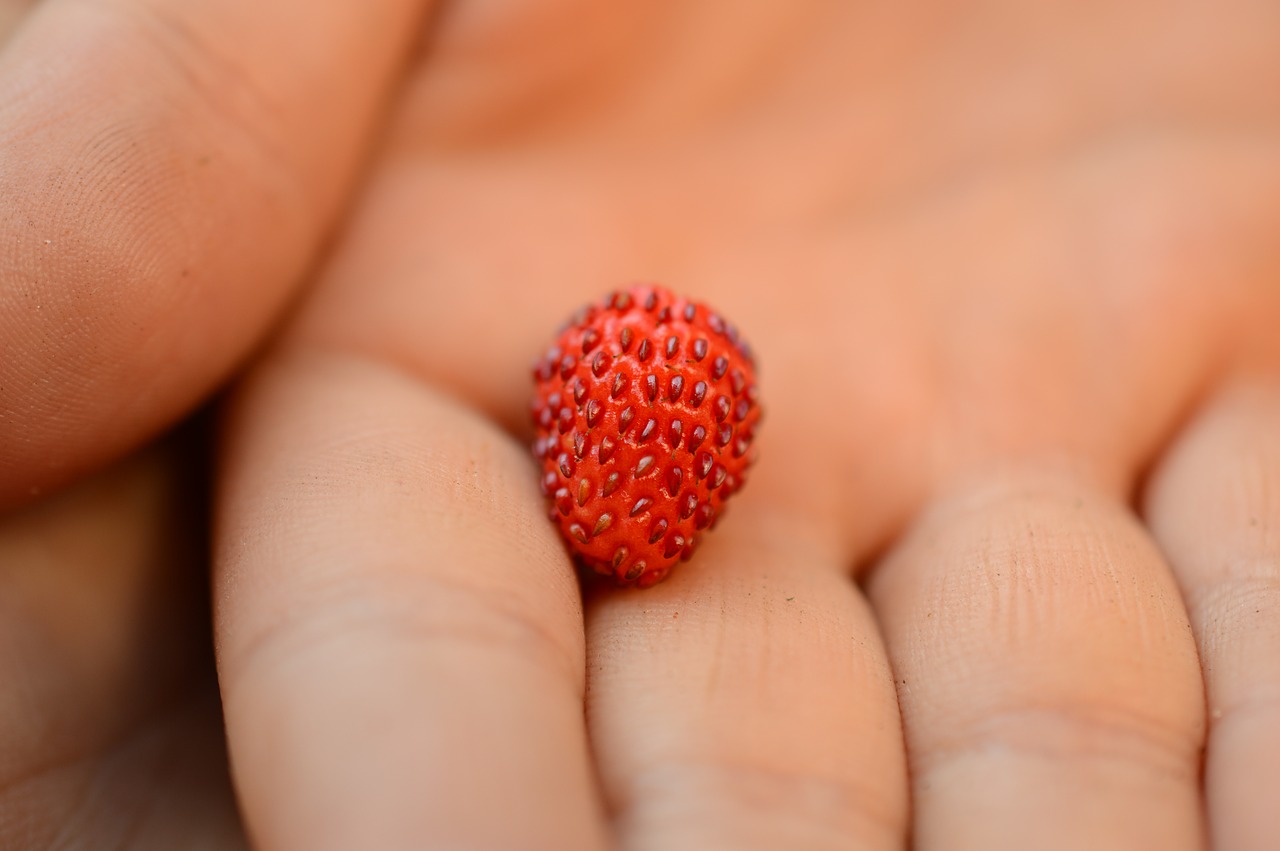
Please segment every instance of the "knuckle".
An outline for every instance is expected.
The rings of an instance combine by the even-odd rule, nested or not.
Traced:
[[[845,778],[832,777],[760,763],[712,757],[669,760],[647,766],[628,779],[625,790],[611,803],[623,833],[644,833],[652,837],[702,835],[713,848],[717,832],[728,831],[733,835],[789,837],[793,847],[845,848],[857,837],[867,847],[898,847],[906,829],[905,799],[883,788]]]
[[[334,644],[359,640],[386,645],[407,644],[451,654],[474,652],[499,655],[540,669],[582,691],[585,672],[581,649],[525,604],[519,595],[415,569],[368,570],[291,589],[289,603],[260,619],[232,647],[224,647],[220,658],[224,691],[229,691],[250,671],[287,666],[313,653],[324,653]]]
[[[1003,707],[970,716],[966,721],[953,724],[947,734],[932,741],[926,746],[911,748],[909,755],[913,773],[927,774],[957,760],[996,755],[1020,757],[1057,764],[1065,762],[1127,764],[1149,773],[1179,781],[1195,782],[1203,732],[1162,718],[1114,706],[1063,702],[1053,705]]]

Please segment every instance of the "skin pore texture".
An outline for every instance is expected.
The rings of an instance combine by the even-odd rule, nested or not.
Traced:
[[[0,50],[0,505],[0,740],[0,847],[356,848],[739,849],[1264,849],[1276,834],[1280,772],[1280,244],[1280,10],[1272,3],[1026,3],[450,2],[433,9],[404,0],[351,4],[45,0],[0,6],[16,27]],[[758,352],[764,410],[752,480],[692,562],[647,592],[582,592],[550,524],[526,444],[530,362],[573,308],[632,281],[658,281],[730,314]],[[240,370],[219,411],[216,460],[206,463],[198,427],[137,452]],[[212,543],[200,533],[210,465]],[[200,591],[211,545],[212,614]]]

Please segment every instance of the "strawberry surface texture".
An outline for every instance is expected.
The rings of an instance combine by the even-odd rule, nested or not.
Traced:
[[[550,515],[572,552],[583,565],[622,584],[646,587],[663,580],[677,562],[690,559],[704,532],[716,524],[728,499],[742,487],[754,454],[752,444],[761,414],[753,355],[735,327],[709,307],[654,286],[617,292],[579,312],[533,369],[536,389],[531,410],[537,434],[532,449],[543,469],[541,488],[551,502]]]

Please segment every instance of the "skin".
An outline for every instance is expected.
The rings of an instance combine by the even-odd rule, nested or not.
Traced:
[[[1265,849],[1280,828],[1280,482],[1280,61],[1275,4],[992,4],[970,8],[808,3],[456,3],[431,11],[404,0],[351,4],[46,0],[5,9],[21,26],[0,51],[0,505],[0,827],[0,847],[66,844],[269,849],[468,848]],[[694,561],[648,592],[581,591],[545,513],[525,444],[529,363],[571,308],[631,279],[658,280],[714,304],[741,327],[762,360],[763,425],[751,481]],[[217,428],[211,543],[200,534],[203,445],[198,427],[136,453],[236,373]],[[212,546],[212,620],[198,575]]]

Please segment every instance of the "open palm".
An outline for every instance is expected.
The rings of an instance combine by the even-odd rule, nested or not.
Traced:
[[[237,792],[252,839],[262,848],[897,848],[911,835],[917,848],[1201,848],[1207,826],[1222,847],[1265,847],[1280,779],[1278,542],[1280,307],[1280,111],[1277,13],[1263,6],[1096,9],[873,10],[819,3],[602,6],[569,1],[447,7],[417,51],[349,206],[340,202],[354,163],[415,12],[407,1],[295,20],[281,2],[251,37],[233,33],[233,12],[150,10],[140,42],[198,49],[168,86],[198,95],[179,125],[139,123],[165,152],[102,237],[57,254],[49,201],[9,227],[31,227],[4,299],[64,335],[5,369],[52,372],[55,387],[10,391],[0,454],[9,504],[119,453],[197,401],[258,336],[304,265],[315,275],[227,405],[217,476],[214,593],[219,679]],[[580,594],[572,567],[547,522],[525,441],[530,362],[572,308],[632,280],[656,280],[714,304],[739,324],[760,356],[766,417],[751,483],[694,560],[651,591]],[[85,17],[50,3],[9,48],[12,67]],[[41,159],[4,167],[12,186],[46,178]],[[30,304],[51,264],[75,283]],[[320,260],[316,240],[339,209],[343,226]]]

